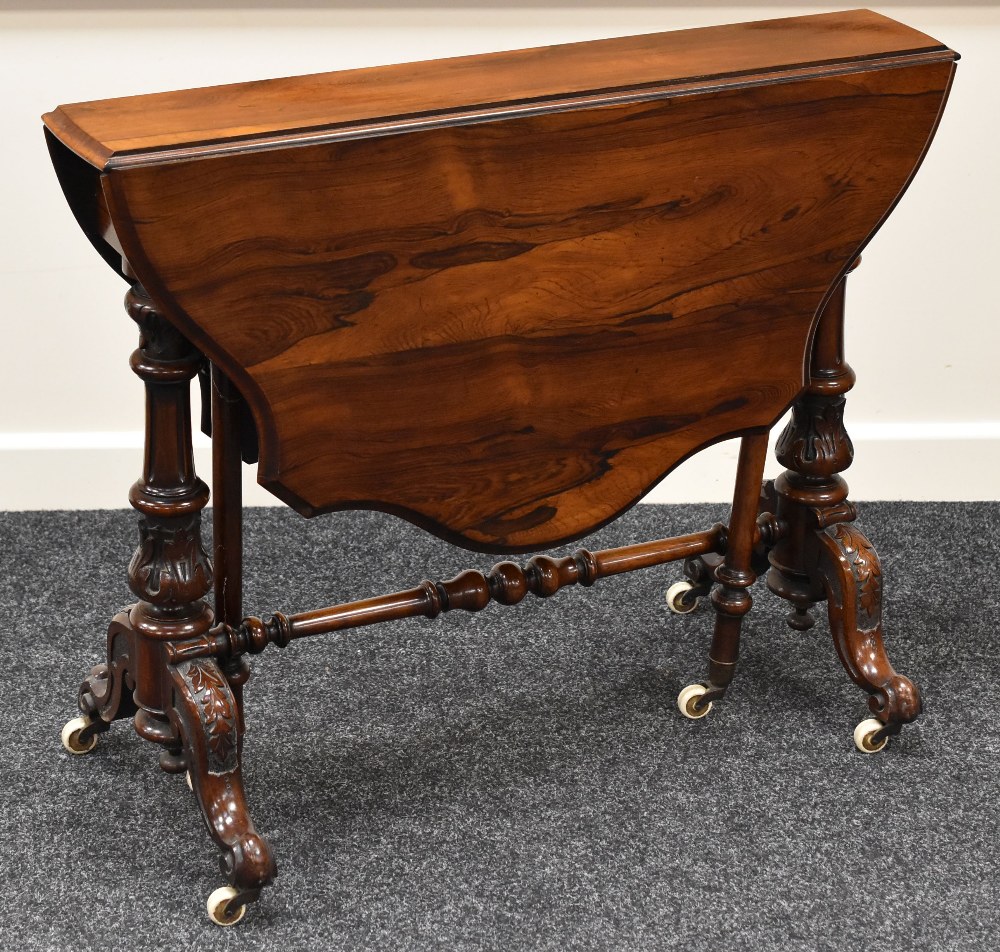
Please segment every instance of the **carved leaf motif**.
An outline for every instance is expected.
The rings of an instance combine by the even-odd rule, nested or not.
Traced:
[[[852,573],[857,583],[860,609],[873,621],[877,622],[880,614],[881,592],[881,567],[875,550],[863,535],[846,524],[840,523],[834,529],[833,533],[851,567]]]
[[[199,708],[199,717],[204,727],[209,754],[209,769],[215,771],[226,771],[234,769],[236,765],[235,757],[237,746],[237,715],[233,698],[225,678],[215,665],[206,662],[194,661],[177,667],[190,689],[193,697]]]
[[[129,583],[132,590],[138,597],[161,606],[171,606],[188,604],[202,597],[210,590],[212,582],[212,569],[210,561],[202,545],[200,531],[200,514],[195,514],[186,520],[180,521],[173,519],[168,523],[143,516],[139,521],[139,545],[129,567]]]
[[[843,423],[844,400],[825,398],[800,399],[793,407],[792,419],[780,435],[776,447],[776,454],[781,463],[792,470],[806,475],[829,476],[847,468],[853,458],[853,448]]]

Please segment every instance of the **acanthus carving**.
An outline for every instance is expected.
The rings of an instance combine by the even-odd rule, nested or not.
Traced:
[[[873,546],[860,532],[848,524],[840,523],[826,531],[835,540],[856,584],[858,596],[857,603],[858,625],[864,628],[877,626],[880,622],[881,614],[881,597],[882,575],[880,562]]]
[[[186,357],[193,352],[193,348],[186,339],[156,308],[147,291],[141,285],[137,284],[126,293],[125,301],[128,314],[136,323],[140,331],[139,351],[147,361],[158,362],[170,362]]]
[[[213,572],[211,562],[201,540],[201,514],[197,512],[184,517],[173,516],[165,518],[143,515],[139,519],[139,545],[130,563],[128,572],[129,586],[137,597],[161,607],[176,607],[188,605],[204,597],[212,587]]]
[[[816,533],[821,545],[819,571],[824,579],[829,608],[831,632],[839,655],[851,678],[871,695],[869,702],[870,710],[895,733],[902,724],[916,719],[921,710],[920,692],[913,683],[893,669],[885,650],[881,620],[882,572],[876,551],[861,531],[848,524],[841,523]]]
[[[782,465],[802,475],[816,477],[828,477],[846,470],[853,460],[853,446],[844,426],[843,417],[845,399],[823,396],[805,395],[793,405],[792,418],[779,437],[776,446],[776,456]]]
[[[230,773],[238,767],[238,718],[235,700],[223,674],[214,662],[203,660],[183,662],[177,666],[177,671],[188,690],[203,728],[207,754],[208,772],[214,774]]]

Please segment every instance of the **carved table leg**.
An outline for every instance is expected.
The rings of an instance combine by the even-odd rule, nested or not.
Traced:
[[[894,672],[884,651],[880,619],[881,571],[875,551],[860,532],[849,524],[857,517],[855,507],[847,500],[848,486],[840,474],[853,462],[853,448],[843,422],[845,396],[856,380],[843,355],[844,284],[842,280],[822,312],[814,341],[809,384],[793,406],[791,420],[779,438],[776,449],[779,461],[788,468],[775,482],[778,520],[783,524],[784,533],[770,552],[769,588],[793,604],[787,623],[801,631],[813,625],[810,609],[815,603],[828,599],[830,622],[837,651],[851,679],[872,695],[870,706],[877,719],[863,720],[854,733],[858,748],[871,753],[884,747],[889,735],[898,732],[901,724],[914,719],[920,712],[919,694],[912,683]]]
[[[677,704],[685,716],[694,719],[701,718],[709,712],[714,701],[722,698],[734,674],[738,655],[742,619],[753,603],[747,588],[757,579],[753,569],[754,534],[760,501],[760,488],[767,451],[767,431],[744,436],[741,443],[733,505],[724,561],[713,573],[719,584],[712,590],[712,601],[717,613],[709,660],[709,681],[686,686],[680,693]]]
[[[96,746],[98,734],[107,731],[113,721],[133,716],[137,711],[132,694],[135,688],[135,677],[132,669],[133,641],[127,611],[122,611],[112,621],[108,630],[107,663],[93,668],[80,687],[78,704],[82,715],[67,722],[62,732],[62,743],[69,752],[76,754],[88,753]]]
[[[146,387],[146,441],[143,474],[130,491],[130,502],[139,514],[139,545],[128,567],[129,586],[140,601],[111,622],[108,665],[96,668],[82,686],[80,701],[84,724],[79,730],[64,729],[64,744],[80,753],[93,748],[97,734],[113,720],[134,713],[135,732],[161,746],[160,766],[169,773],[189,773],[210,831],[223,850],[222,867],[231,884],[210,896],[209,913],[218,924],[231,924],[241,917],[244,906],[276,873],[267,845],[252,827],[242,790],[239,757],[242,722],[234,692],[214,661],[194,663],[195,667],[175,668],[169,660],[172,647],[204,636],[213,623],[213,613],[203,600],[212,587],[212,566],[201,542],[201,511],[208,500],[208,487],[194,473],[190,412],[190,384],[202,358],[185,338],[157,312],[143,288],[137,283],[125,298],[129,314],[140,327],[140,345],[130,363]]]
[[[911,681],[895,672],[887,656],[883,643],[881,617],[882,575],[878,556],[866,537],[855,526],[839,523],[817,533],[821,544],[819,571],[824,580],[832,635],[839,657],[852,680],[870,694],[869,706],[876,719],[874,723],[863,721],[856,733],[856,741],[865,751],[874,752],[884,746],[889,735],[897,733],[902,724],[914,720],[921,712],[920,695]]]
[[[209,899],[209,915],[220,924],[230,925],[242,918],[246,903],[259,895],[260,889],[274,879],[276,868],[267,843],[256,831],[250,819],[243,789],[241,770],[242,733],[238,703],[226,676],[213,658],[181,662],[170,669],[174,688],[170,715],[183,741],[190,780],[212,837],[223,851],[219,865],[232,886],[216,890]]]

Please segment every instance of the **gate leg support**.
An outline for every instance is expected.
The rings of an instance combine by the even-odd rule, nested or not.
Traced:
[[[761,486],[767,451],[768,433],[764,431],[742,437],[732,513],[727,539],[727,548],[723,563],[714,573],[719,583],[714,589],[711,598],[716,611],[716,621],[709,657],[709,680],[684,687],[678,697],[678,708],[687,718],[698,719],[708,714],[714,701],[722,698],[733,677],[738,658],[742,618],[751,609],[752,599],[748,590],[756,578],[753,566],[755,529],[761,494]]]

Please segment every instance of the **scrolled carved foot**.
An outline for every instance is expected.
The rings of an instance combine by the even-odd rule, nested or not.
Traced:
[[[127,609],[116,614],[109,627],[107,641],[107,663],[95,666],[81,684],[78,697],[78,704],[81,715],[68,721],[62,732],[62,743],[67,750],[75,754],[87,753],[96,746],[97,735],[107,730],[113,721],[133,716],[137,710],[132,695],[135,685],[132,669],[132,630]]]
[[[816,532],[820,542],[820,572],[827,595],[831,629],[838,654],[851,679],[869,694],[869,708],[883,728],[868,739],[872,745],[899,731],[902,725],[912,721],[920,714],[922,705],[919,691],[911,681],[894,670],[885,651],[881,619],[882,573],[877,553],[862,532],[851,524],[841,523]]]
[[[211,836],[221,849],[220,868],[234,891],[224,895],[217,889],[210,904],[210,917],[220,925],[232,925],[242,917],[240,908],[258,897],[260,890],[275,878],[276,866],[267,843],[256,831],[249,816],[241,774],[241,736],[238,704],[224,673],[212,658],[181,662],[170,669],[174,687],[171,720],[178,728],[183,746],[191,785],[196,795]]]

